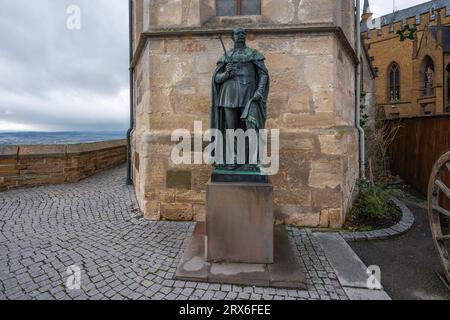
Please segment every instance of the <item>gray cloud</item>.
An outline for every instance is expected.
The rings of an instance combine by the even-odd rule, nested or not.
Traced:
[[[124,130],[128,125],[128,2],[124,0],[1,0],[0,8],[0,130],[17,128],[47,130]],[[81,10],[81,30],[70,30],[65,26],[69,16],[66,12],[69,5],[78,5]]]

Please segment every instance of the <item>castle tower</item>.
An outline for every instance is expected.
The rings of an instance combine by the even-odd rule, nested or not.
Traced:
[[[373,15],[370,9],[369,0],[364,0],[363,12],[361,18],[362,23],[365,23],[371,19]]]

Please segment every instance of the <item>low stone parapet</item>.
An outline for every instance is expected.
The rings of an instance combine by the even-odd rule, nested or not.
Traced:
[[[0,192],[5,190],[79,181],[88,177],[102,170],[114,167],[126,162],[127,146],[126,140],[109,141],[77,144],[57,145],[30,145],[8,146],[0,146]]]

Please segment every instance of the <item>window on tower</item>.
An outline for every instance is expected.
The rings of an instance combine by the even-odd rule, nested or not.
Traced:
[[[217,16],[231,16],[252,15],[261,15],[261,0],[216,0],[216,12]]]

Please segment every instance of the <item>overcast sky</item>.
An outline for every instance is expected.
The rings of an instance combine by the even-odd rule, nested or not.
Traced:
[[[370,0],[369,2],[372,13],[374,13],[374,17],[376,16],[380,16],[391,13],[393,12],[394,4],[395,2],[395,10],[399,10],[413,6],[422,3],[430,1],[428,0],[394,0]],[[363,3],[363,0],[360,1]]]
[[[0,0],[0,131],[14,131],[23,130],[42,131],[87,130],[126,130],[129,122],[128,61],[128,0]],[[374,13],[380,15],[392,12],[392,0],[371,0],[371,8]],[[66,13],[70,5],[77,5],[81,10],[81,29],[71,30],[66,26],[69,19],[69,26],[77,27],[74,12]],[[396,0],[396,8],[400,9],[426,1],[414,0]]]
[[[129,121],[128,64],[128,8],[126,0],[0,0],[0,130],[126,130]],[[71,22],[70,26],[76,26],[73,13],[67,15],[67,10],[70,5],[77,5],[81,10],[81,30],[67,28],[67,21]]]

